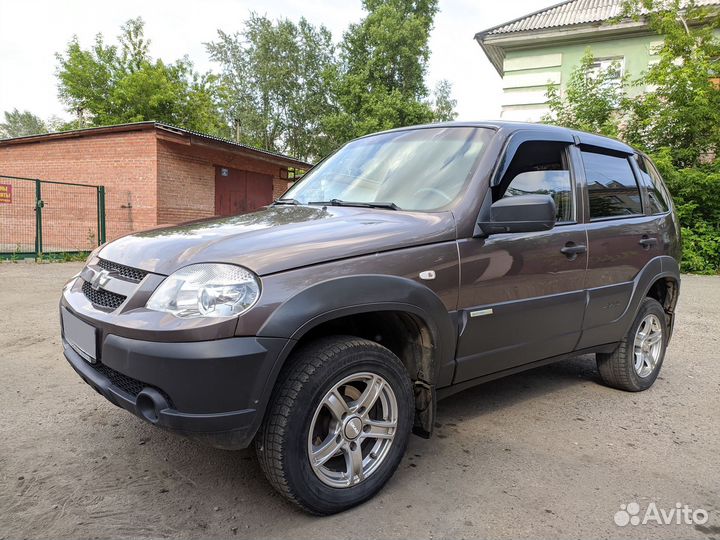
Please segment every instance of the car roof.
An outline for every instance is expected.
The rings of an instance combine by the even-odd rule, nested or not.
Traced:
[[[497,120],[498,121],[456,121],[417,125],[397,128],[381,132],[385,133],[441,127],[475,127],[502,130],[508,137],[517,131],[535,131],[539,133],[548,133],[561,134],[574,140],[577,144],[602,148],[622,153],[631,154],[637,153],[632,147],[616,139],[604,136],[558,126],[546,124]]]

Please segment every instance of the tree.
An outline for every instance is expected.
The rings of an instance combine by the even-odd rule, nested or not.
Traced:
[[[626,139],[654,153],[668,147],[675,166],[684,167],[696,165],[706,161],[720,149],[720,55],[720,40],[715,33],[720,24],[716,7],[700,7],[692,0],[633,0],[625,3],[625,15],[646,20],[651,29],[665,37],[659,53],[659,62],[649,68],[637,82],[655,89],[645,93],[630,103]]]
[[[446,80],[441,80],[436,86],[434,91],[433,110],[433,114],[435,121],[451,121],[457,119],[457,112],[454,110],[457,104],[457,100],[452,98],[452,85]]]
[[[595,59],[590,47],[585,52],[579,65],[572,70],[563,93],[558,85],[548,85],[547,91],[549,114],[543,118],[543,122],[555,124],[574,129],[599,133],[610,136],[618,136],[618,118],[624,102],[624,86],[627,82],[627,77],[618,78],[619,65],[606,70],[595,69]]]
[[[549,90],[551,114],[545,119],[565,126],[613,135],[651,153],[671,192],[683,232],[683,252],[682,267],[685,272],[720,273],[720,119],[720,41],[715,34],[720,25],[717,9],[698,7],[693,0],[627,0],[620,19],[632,18],[645,21],[649,27],[664,38],[657,63],[651,66],[633,83],[644,89],[639,95],[632,97],[622,95],[619,88],[604,85],[602,81],[588,76],[591,58],[589,52],[573,73],[562,96],[557,88]]]
[[[720,160],[696,167],[679,169],[673,165],[673,149],[664,148],[653,157],[672,195],[674,206],[682,228],[683,252],[682,271],[712,274],[720,274]]]
[[[33,135],[47,132],[48,128],[43,120],[37,116],[26,110],[21,112],[16,108],[11,111],[4,111],[5,122],[0,124],[0,138],[9,138]]]
[[[368,13],[360,23],[350,25],[343,38],[339,65],[332,75],[337,108],[337,112],[327,117],[326,129],[340,142],[375,131],[413,124],[429,122],[435,118],[432,106],[427,99],[429,93],[425,83],[427,64],[430,53],[428,42],[434,16],[437,11],[437,0],[364,0],[363,5]]]
[[[229,135],[229,129],[219,113],[217,76],[196,73],[187,57],[170,64],[149,57],[149,41],[144,38],[144,22],[139,17],[123,24],[118,46],[105,44],[103,36],[98,34],[91,49],[83,49],[76,36],[69,42],[65,54],[57,54],[59,65],[57,72],[60,99],[77,118],[72,127],[94,126],[153,120],[218,135]]]
[[[228,124],[239,124],[240,141],[270,150],[287,153],[302,159],[314,159],[326,154],[334,148],[323,128],[322,121],[330,109],[332,100],[327,74],[333,67],[335,60],[331,33],[323,26],[315,27],[303,18],[296,24],[285,18],[274,22],[252,12],[243,32],[230,35],[218,30],[218,41],[206,44],[210,57],[221,65],[222,71],[221,79],[223,86],[222,110]]]

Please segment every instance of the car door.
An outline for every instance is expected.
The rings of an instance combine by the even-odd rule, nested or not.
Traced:
[[[588,239],[589,253],[587,277],[588,302],[580,348],[596,346],[617,341],[623,332],[614,325],[625,312],[632,298],[635,277],[653,258],[663,253],[657,219],[648,208],[648,199],[640,188],[639,175],[635,156],[630,153],[582,144],[579,148],[587,190]]]
[[[495,234],[485,238],[467,238],[459,240],[458,246],[461,263],[461,278],[459,299],[460,331],[458,342],[455,382],[461,382],[572,351],[579,340],[585,306],[585,275],[587,259],[585,226],[583,222],[582,190],[574,173],[578,164],[568,149],[575,142],[569,137],[565,140],[524,140],[512,156],[504,156],[503,161],[509,164],[502,177],[494,181],[491,190],[493,201],[516,194],[541,193],[553,195],[558,211],[558,222],[551,231]],[[532,171],[553,171],[552,175],[539,175],[547,185],[533,185]]]

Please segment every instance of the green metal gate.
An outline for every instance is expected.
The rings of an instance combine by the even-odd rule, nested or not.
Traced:
[[[105,242],[105,186],[43,180],[0,175],[0,258],[11,259],[29,258],[65,258],[86,253]]]

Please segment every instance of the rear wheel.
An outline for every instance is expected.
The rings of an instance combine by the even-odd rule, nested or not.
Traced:
[[[405,452],[413,420],[414,403],[410,379],[400,360],[389,350],[374,342],[353,337],[338,336],[321,339],[306,346],[290,359],[290,368],[281,375],[256,442],[256,449],[261,466],[272,485],[286,497],[308,511],[317,514],[329,514],[341,511],[363,502],[378,492],[392,475]]]
[[[658,301],[648,297],[643,300],[637,315],[628,333],[619,346],[612,354],[596,354],[598,368],[603,382],[609,386],[628,391],[641,391],[650,387],[655,381],[660,371],[664,358],[668,335],[668,328],[666,314]]]

